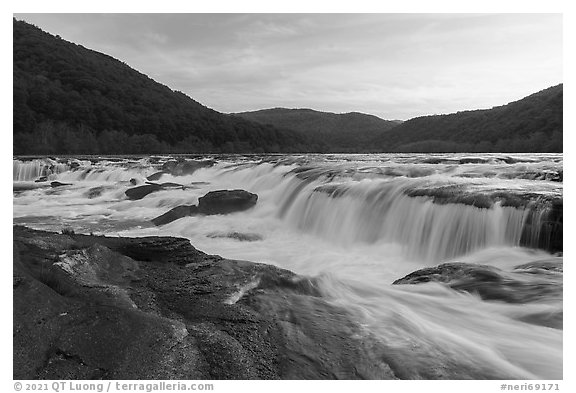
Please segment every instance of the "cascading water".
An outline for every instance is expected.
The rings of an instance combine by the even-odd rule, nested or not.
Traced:
[[[418,269],[453,260],[492,266],[529,285],[531,277],[514,272],[516,265],[544,260],[562,260],[549,252],[561,250],[562,188],[561,177],[562,155],[484,155],[477,157],[449,155],[351,155],[214,157],[216,162],[176,176],[166,173],[153,182],[182,184],[153,193],[140,200],[128,200],[123,191],[148,181],[146,177],[161,170],[168,157],[58,162],[50,160],[14,161],[14,222],[41,229],[60,230],[68,225],[78,232],[129,236],[170,235],[188,237],[198,249],[226,257],[274,264],[315,278],[324,296],[353,313],[361,325],[389,349],[381,356],[404,371],[402,378],[562,378],[562,329],[546,321],[562,316],[562,299],[543,296],[539,301],[520,304],[483,300],[472,294],[456,291],[440,284],[390,285],[395,280]],[[240,188],[258,194],[258,204],[249,211],[227,215],[185,217],[158,228],[149,221],[176,206],[196,204],[201,196],[212,190]],[[47,182],[40,182],[30,189],[16,189],[16,182],[32,182],[43,176],[69,185],[54,188]],[[561,277],[550,276],[554,283],[561,286]],[[460,365],[459,373],[452,372],[454,363]]]
[[[389,181],[362,181],[355,184],[337,187],[324,192],[321,187],[311,184],[300,190],[297,183],[283,202],[283,214],[290,223],[299,228],[341,243],[372,242],[388,242],[401,244],[414,256],[436,261],[458,256],[480,248],[494,246],[519,246],[524,224],[528,210],[515,208],[495,203],[492,209],[487,209],[464,205],[438,205],[424,197],[407,197],[404,192],[411,182],[404,179],[396,179]]]
[[[44,159],[40,160],[37,159],[29,161],[25,161],[13,160],[13,181],[32,181],[42,177],[49,177],[54,178],[57,174],[65,172],[69,169],[68,165],[61,163],[59,163],[49,159]]]

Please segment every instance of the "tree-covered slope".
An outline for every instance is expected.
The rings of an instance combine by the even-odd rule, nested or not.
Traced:
[[[374,138],[372,142],[374,151],[423,152],[562,152],[563,110],[563,85],[561,84],[541,91],[509,104],[486,110],[465,111],[452,114],[419,117],[407,121],[387,132]]]
[[[13,19],[13,40],[14,154],[62,153],[138,153],[169,152],[245,152],[316,151],[322,147],[306,136],[299,133],[254,123],[240,117],[222,114],[206,107],[180,92],[173,91],[131,68],[124,63],[104,54],[85,48],[44,32],[35,26]]]
[[[296,130],[314,137],[319,137],[329,143],[331,151],[350,152],[366,150],[366,143],[397,125],[397,122],[385,120],[375,116],[356,112],[341,114],[317,111],[310,109],[296,109],[274,108],[249,112],[237,113],[237,115],[252,121],[267,125],[272,125],[280,128]]]

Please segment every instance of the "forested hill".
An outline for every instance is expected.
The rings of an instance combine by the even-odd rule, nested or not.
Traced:
[[[384,120],[375,116],[356,112],[340,114],[317,111],[310,109],[296,109],[275,108],[256,111],[237,113],[237,115],[259,123],[283,128],[296,130],[329,142],[331,151],[344,152],[356,152],[366,150],[368,142],[395,126],[399,122]]]
[[[110,56],[85,48],[44,32],[35,26],[13,19],[13,40],[14,154],[87,153],[116,154],[127,153],[191,152],[301,152],[323,150],[322,144],[298,132],[255,123],[240,117],[222,114],[204,106],[185,95],[158,83]]]
[[[452,114],[418,117],[405,122],[372,140],[372,151],[387,152],[562,152],[563,112],[563,85],[561,84],[541,91],[509,104],[486,110],[465,111]]]

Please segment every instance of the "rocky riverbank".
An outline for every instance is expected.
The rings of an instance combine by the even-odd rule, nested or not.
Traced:
[[[277,267],[244,261],[230,260],[198,251],[185,239],[167,237],[121,238],[45,232],[14,226],[13,282],[14,300],[13,323],[13,351],[14,379],[330,379],[394,379],[399,373],[387,361],[386,350],[357,325],[346,312],[323,299],[313,281]]]

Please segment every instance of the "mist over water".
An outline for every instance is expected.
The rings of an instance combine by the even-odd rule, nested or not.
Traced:
[[[540,233],[555,201],[562,199],[562,154],[469,155],[457,154],[417,155],[382,154],[378,155],[228,156],[213,157],[217,163],[182,176],[163,174],[157,183],[174,182],[186,188],[163,189],[138,200],[127,200],[125,190],[144,183],[171,157],[54,159],[13,160],[14,223],[58,231],[68,226],[78,232],[128,236],[170,235],[189,238],[197,249],[225,257],[273,264],[315,279],[324,296],[353,315],[369,339],[377,339],[387,350],[380,355],[393,366],[400,378],[437,378],[562,379],[562,327],[544,322],[562,315],[562,298],[551,292],[525,302],[485,300],[475,293],[454,290],[443,284],[391,285],[394,281],[418,269],[453,261],[492,266],[528,286],[534,275],[516,272],[515,266],[541,261],[562,262],[562,258],[547,252]],[[207,192],[221,189],[243,189],[259,195],[257,206],[248,211],[226,215],[185,217],[158,228],[149,221],[176,206],[194,204]],[[562,286],[562,273],[541,276],[550,285]],[[51,180],[70,184],[51,188]],[[34,182],[45,175],[48,182]]]

